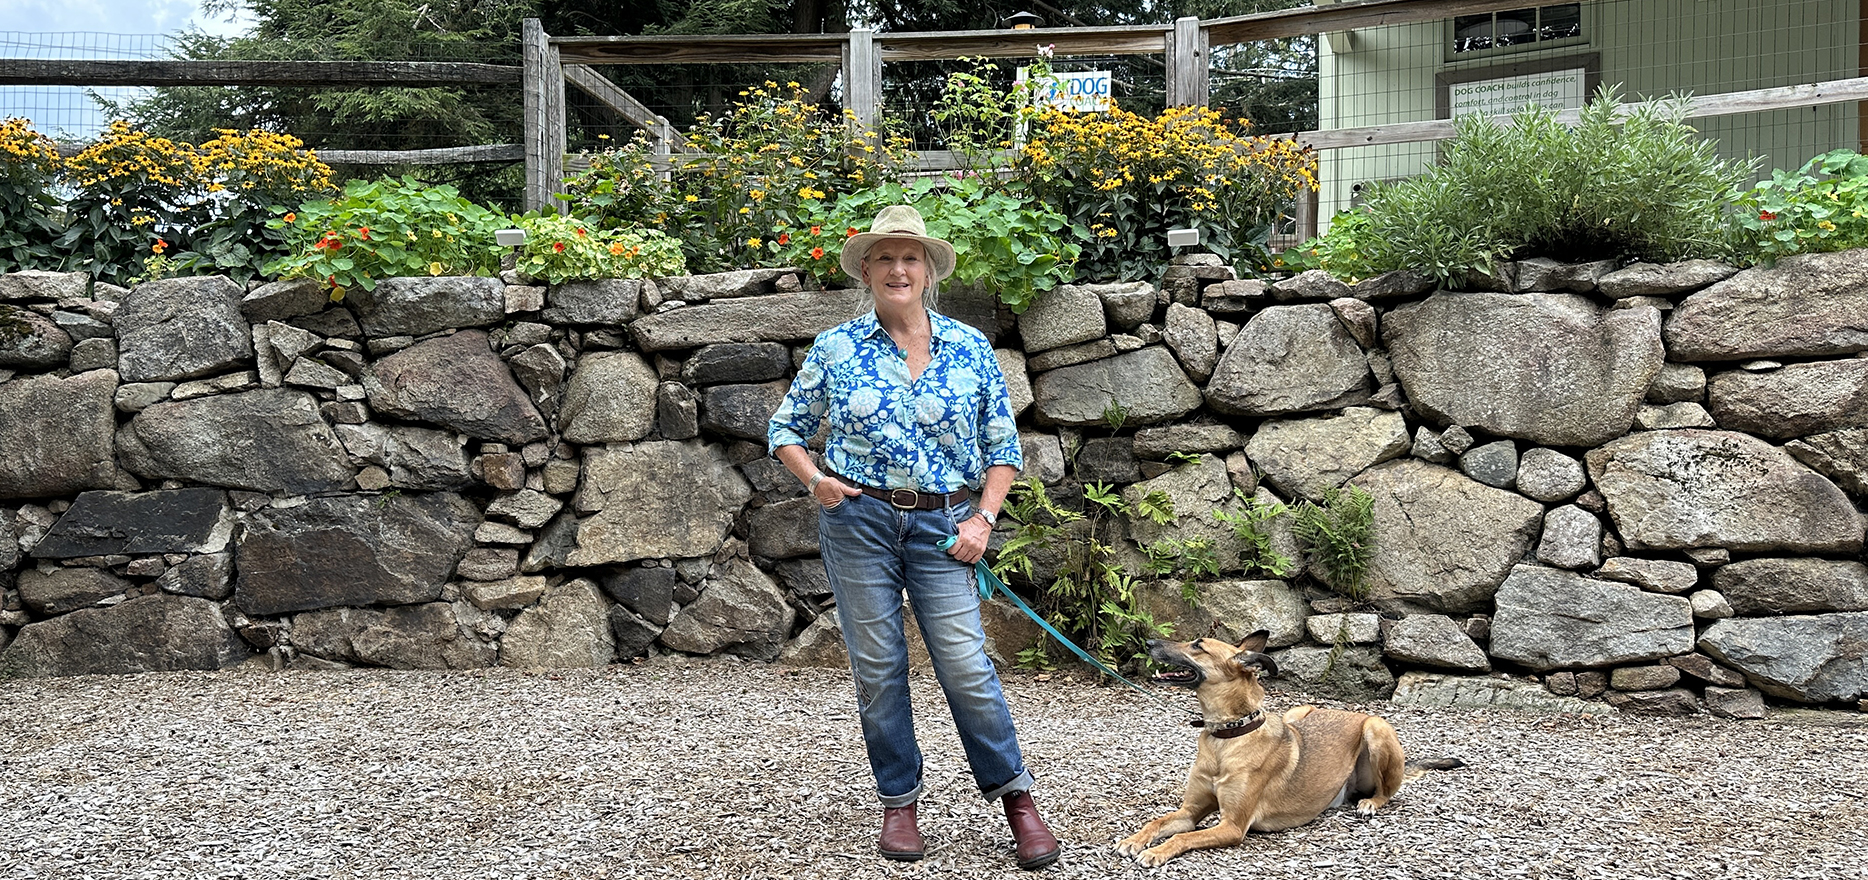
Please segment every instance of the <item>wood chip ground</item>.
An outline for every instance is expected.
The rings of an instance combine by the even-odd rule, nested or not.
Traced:
[[[38,880],[362,878],[1018,878],[1002,816],[976,795],[931,673],[913,680],[929,782],[920,814],[932,851],[922,863],[888,864],[873,854],[876,807],[846,674],[722,660],[662,659],[592,671],[201,673],[15,681],[0,684],[0,877]],[[1116,855],[1112,843],[1176,803],[1196,741],[1182,718],[1132,692],[1066,676],[1007,675],[1006,685],[1045,815],[1067,847],[1062,862],[1042,875],[1060,878],[1840,878],[1867,874],[1868,716],[1850,712],[1781,712],[1761,722],[1372,707],[1392,721],[1411,757],[1458,756],[1471,767],[1417,779],[1373,819],[1337,809],[1299,830],[1251,837],[1239,848],[1190,854],[1152,872]],[[1274,691],[1275,710],[1309,700]]]

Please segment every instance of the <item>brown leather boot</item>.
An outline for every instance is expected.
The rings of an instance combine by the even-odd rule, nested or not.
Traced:
[[[1017,867],[1027,870],[1038,870],[1056,862],[1060,855],[1060,844],[1040,817],[1029,793],[1021,791],[1005,796],[1003,802],[1007,820],[1016,840]]]
[[[925,851],[924,841],[917,827],[916,814],[917,804],[911,803],[902,807],[884,809],[882,826],[879,838],[879,851],[885,859],[899,861],[914,861],[923,858]]]

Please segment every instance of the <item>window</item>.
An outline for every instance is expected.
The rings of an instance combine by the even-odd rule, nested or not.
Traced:
[[[1571,3],[1484,14],[1457,16],[1453,20],[1450,52],[1456,56],[1561,41],[1573,41],[1583,37],[1581,3]]]

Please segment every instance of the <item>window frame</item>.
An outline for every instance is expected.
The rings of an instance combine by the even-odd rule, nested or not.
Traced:
[[[1593,4],[1585,2],[1536,4],[1516,9],[1489,13],[1495,22],[1498,15],[1527,11],[1537,11],[1540,22],[1543,9],[1571,5],[1578,5],[1578,20],[1581,33],[1577,36],[1505,46],[1497,46],[1460,52],[1455,51],[1455,18],[1444,19],[1443,60],[1449,64],[1472,60],[1493,59],[1514,54],[1590,45],[1595,28]]]

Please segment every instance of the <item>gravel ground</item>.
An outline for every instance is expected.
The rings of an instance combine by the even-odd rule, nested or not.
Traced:
[[[919,864],[886,863],[873,854],[877,814],[845,673],[733,662],[668,658],[594,671],[393,672],[159,674],[0,682],[0,878],[726,878],[1013,877],[1010,836],[995,808],[976,797],[931,674],[914,682],[930,780],[921,815],[931,854]],[[1413,757],[1458,756],[1472,766],[1417,779],[1373,819],[1337,810],[1298,830],[1250,837],[1242,847],[1190,854],[1151,872],[1115,855],[1112,843],[1176,804],[1196,742],[1181,718],[1130,692],[1068,677],[1007,676],[1006,685],[1045,815],[1067,849],[1048,877],[1589,878],[1837,878],[1868,874],[1868,812],[1861,800],[1868,757],[1868,717],[1844,712],[1782,712],[1763,722],[1531,715],[1379,705]],[[1275,711],[1304,701],[1274,691]]]

